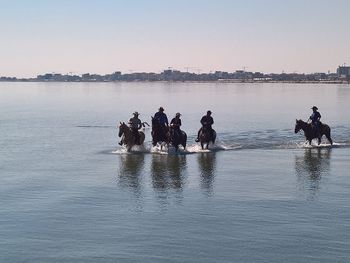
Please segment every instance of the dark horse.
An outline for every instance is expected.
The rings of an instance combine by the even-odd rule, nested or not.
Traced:
[[[155,146],[158,144],[156,143],[160,143],[161,147],[161,151],[164,143],[168,146],[170,142],[170,136],[169,129],[165,126],[161,125],[161,124],[158,119],[152,117],[152,129],[151,133],[152,137],[152,145]]]
[[[182,145],[185,150],[186,148],[187,138],[187,134],[183,131],[182,130],[178,130],[171,128],[170,127],[171,141],[172,146],[174,146],[176,151],[178,150],[180,144],[181,145]]]
[[[310,145],[311,145],[311,141],[315,138],[319,139],[318,140],[318,145],[320,145],[322,136],[325,135],[330,143],[333,144],[333,142],[331,138],[331,130],[329,126],[320,122],[319,125],[319,132],[320,133],[316,134],[316,131],[313,129],[312,124],[305,122],[301,120],[296,120],[295,131],[295,133],[297,133],[301,130],[303,130],[306,138]]]
[[[216,139],[216,134],[215,130],[211,129],[207,127],[203,126],[199,134],[199,139],[201,146],[202,149],[204,149],[204,144],[206,144],[206,149],[208,149],[210,141],[211,142],[214,144]]]

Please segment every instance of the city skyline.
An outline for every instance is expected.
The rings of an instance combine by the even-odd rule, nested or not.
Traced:
[[[244,1],[185,1],[181,0],[168,2],[158,0],[142,1],[114,1],[108,0],[98,1],[34,1],[36,2],[0,0],[0,28],[3,34],[0,52],[0,76],[31,77],[47,72],[52,72],[82,74],[90,71],[99,74],[116,71],[129,72],[159,72],[169,67],[183,71],[206,72],[218,70],[231,72],[235,70],[243,69],[254,72],[274,73],[287,72],[333,72],[340,65],[345,63],[350,64],[350,56],[348,49],[350,37],[347,33],[349,2],[344,0],[328,1],[323,0],[297,1],[254,0]]]

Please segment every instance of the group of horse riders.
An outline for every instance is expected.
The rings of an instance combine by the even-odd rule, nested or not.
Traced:
[[[160,107],[156,113],[155,113],[153,118],[158,122],[160,126],[164,131],[169,130],[172,137],[177,136],[181,136],[182,132],[180,128],[182,124],[181,121],[181,115],[178,111],[175,116],[171,121],[169,126],[167,115],[164,112],[164,108]],[[200,142],[200,135],[204,130],[209,133],[210,137],[214,137],[214,142],[216,136],[215,132],[212,127],[214,121],[211,115],[212,113],[209,109],[206,114],[201,118],[200,122],[202,125],[197,134],[196,142]],[[133,135],[135,139],[135,144],[140,144],[140,138],[139,129],[142,129],[143,124],[139,118],[139,114],[136,110],[130,119],[128,123]],[[312,132],[315,139],[318,137],[320,142],[320,123],[321,115],[318,111],[318,107],[314,106],[310,109],[312,109],[312,115],[309,117],[308,122],[311,121]],[[119,141],[119,145],[123,145],[123,140]]]
[[[156,113],[155,113],[153,118],[158,121],[162,129],[170,131],[172,137],[175,135],[181,136],[181,130],[180,128],[182,124],[181,119],[181,114],[178,112],[176,113],[174,118],[171,121],[169,127],[168,118],[164,112],[164,108],[160,107]],[[143,126],[141,121],[139,118],[139,112],[135,111],[132,118],[130,118],[128,123],[131,130],[135,139],[135,144],[140,144],[139,139],[140,138],[139,131]],[[199,130],[195,141],[199,143],[199,137],[202,130],[207,129],[210,133],[212,137],[214,131],[212,128],[214,121],[211,116],[212,112],[208,110],[206,115],[201,118],[200,122],[202,126]],[[119,141],[119,145],[123,145],[123,140]]]

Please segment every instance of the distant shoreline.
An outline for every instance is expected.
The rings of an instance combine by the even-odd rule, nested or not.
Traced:
[[[222,83],[307,83],[346,84],[350,84],[350,67],[339,66],[336,73],[313,73],[309,74],[301,73],[287,73],[283,72],[279,74],[275,73],[266,74],[261,72],[251,72],[243,70],[237,70],[234,72],[218,71],[207,73],[195,73],[186,71],[186,72],[171,69],[165,70],[159,73],[149,72],[143,72],[123,73],[119,70],[109,74],[104,74],[86,73],[79,75],[71,72],[67,74],[55,73],[46,73],[35,77],[23,78],[0,76],[0,81],[17,82],[178,82],[199,82]]]
[[[211,80],[213,81],[207,80],[202,81],[198,80],[186,80],[182,81],[172,80],[167,81],[163,80],[156,81],[142,80],[132,80],[128,81],[124,80],[118,81],[62,81],[52,80],[48,81],[36,80],[23,80],[19,79],[17,80],[0,80],[0,83],[14,83],[18,82],[23,83],[242,83],[240,84],[249,83],[261,83],[292,84],[344,84],[349,85],[350,81],[343,81],[339,80],[335,81],[265,81],[257,80],[259,81],[251,80]]]
[[[126,73],[124,74],[120,71],[116,71],[112,73],[103,75],[92,73],[86,73],[79,75],[71,73],[67,74],[54,73],[47,73],[29,78],[5,77],[0,77],[0,81],[16,82],[20,81],[21,82],[178,82],[199,82],[222,83],[306,83],[310,84],[314,83],[339,84],[350,84],[350,67],[338,67],[337,73],[314,73],[310,74],[300,73],[282,73],[278,74],[274,73],[267,74],[260,72],[251,72],[243,70],[237,70],[234,72],[218,71],[207,73],[201,73],[185,72],[177,70],[168,69],[159,73],[149,72],[142,72]]]

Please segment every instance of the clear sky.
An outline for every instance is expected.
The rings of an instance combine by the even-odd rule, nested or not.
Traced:
[[[69,73],[110,73],[115,71],[130,72],[158,72],[169,67],[184,71],[196,71],[208,72],[214,70],[232,71],[244,68],[249,71],[274,72],[335,72],[337,66],[346,63],[350,66],[350,0],[184,0],[0,0],[0,76],[30,77],[47,72]]]

